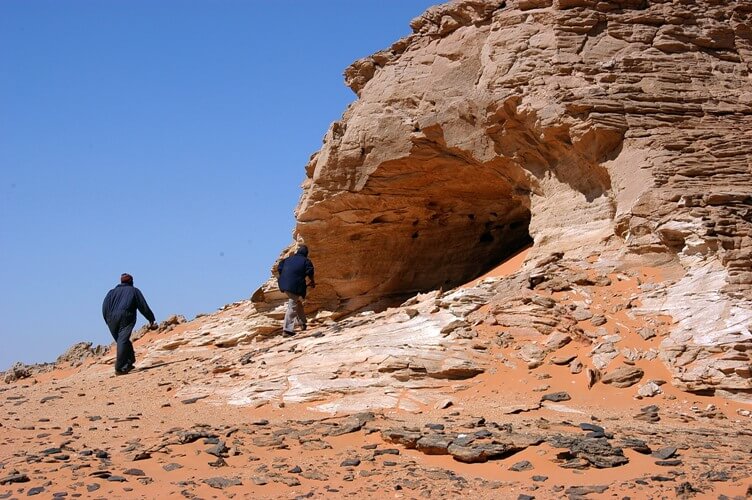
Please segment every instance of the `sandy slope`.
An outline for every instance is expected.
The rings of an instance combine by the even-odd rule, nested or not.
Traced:
[[[427,404],[413,412],[389,409],[358,417],[311,412],[312,405],[275,401],[254,408],[211,403],[202,399],[192,402],[176,394],[187,384],[193,382],[206,361],[192,357],[190,349],[173,351],[128,376],[113,376],[110,356],[75,369],[62,368],[0,388],[0,483],[0,498],[18,498],[33,494],[91,498],[223,497],[274,498],[302,497],[331,498],[354,496],[366,498],[458,498],[470,495],[479,498],[580,498],[651,498],[683,496],[718,499],[720,495],[743,498],[752,492],[749,458],[752,451],[752,428],[745,404],[689,394],[663,383],[661,395],[648,399],[635,399],[635,387],[622,389],[598,383],[589,390],[585,373],[571,374],[569,366],[547,363],[530,370],[516,356],[514,348],[489,342],[484,349],[499,361],[495,368],[468,380],[457,380],[454,393],[445,405]],[[627,464],[611,468],[566,469],[560,453],[549,441],[529,445],[533,438],[559,434],[583,437],[580,422],[602,425],[616,448],[628,437],[644,441],[653,451],[676,447],[667,465],[656,465],[659,459],[623,446]],[[431,436],[500,433],[527,442],[521,451],[482,463],[462,463],[447,455],[430,455],[384,439],[388,429],[420,431]],[[614,277],[613,282],[588,298],[592,309],[608,311],[613,300],[636,289],[638,278]],[[636,330],[641,320],[621,310],[609,315],[604,326],[610,333]],[[644,380],[670,380],[669,373],[658,360],[636,362],[645,372]],[[524,251],[487,275],[498,277],[517,271],[525,257]],[[577,339],[556,352],[556,356],[582,355],[593,346]],[[649,350],[660,337],[647,340],[632,334],[619,347]],[[660,421],[651,423],[633,418],[651,403],[659,407]],[[178,327],[169,334],[176,339],[207,321],[201,318]],[[478,341],[495,338],[500,327],[481,324]],[[541,395],[565,391],[571,400],[540,403]],[[137,356],[159,336],[151,333],[136,342]],[[571,291],[559,293],[557,300],[575,302],[586,299]],[[519,472],[509,469],[524,460],[530,463]],[[643,281],[658,270],[644,269]],[[277,337],[262,342],[280,342]]]

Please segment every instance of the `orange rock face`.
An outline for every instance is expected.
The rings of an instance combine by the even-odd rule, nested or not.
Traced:
[[[345,72],[346,81],[359,97],[326,134],[323,148],[309,161],[303,195],[297,208],[296,238],[308,243],[317,266],[319,287],[310,295],[310,308],[344,311],[388,303],[427,290],[453,287],[485,272],[517,250],[533,243],[531,258],[564,251],[567,258],[582,258],[596,251],[615,269],[623,264],[671,266],[673,277],[643,294],[642,315],[670,315],[675,323],[660,355],[673,369],[677,382],[690,389],[752,390],[749,373],[752,273],[752,95],[749,72],[752,61],[751,9],[743,3],[691,2],[522,0],[518,1],[462,1],[434,7],[411,23],[414,33],[382,51],[354,63]]]

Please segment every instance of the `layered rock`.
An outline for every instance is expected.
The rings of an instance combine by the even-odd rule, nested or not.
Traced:
[[[363,314],[313,327],[312,332],[287,340],[269,335],[279,332],[279,325],[249,303],[243,303],[205,318],[186,331],[157,338],[148,344],[147,356],[141,361],[147,365],[158,365],[165,356],[183,356],[193,364],[208,366],[178,392],[181,398],[207,398],[208,403],[259,406],[275,401],[281,403],[315,402],[312,407],[320,411],[335,413],[392,408],[414,411],[424,404],[434,404],[464,387],[458,382],[483,373],[492,361],[487,354],[473,350],[469,326],[463,319],[469,312],[462,304],[461,294],[440,298],[436,292],[414,298],[409,305],[375,314]],[[236,346],[240,349],[215,350]]]
[[[451,287],[474,277],[532,241],[534,258],[559,250],[572,259],[595,251],[612,260],[614,270],[625,261],[636,265],[660,262],[682,267],[681,274],[651,289],[640,313],[649,316],[671,315],[675,322],[661,356],[674,372],[675,382],[690,390],[752,391],[749,369],[752,313],[752,160],[752,93],[749,88],[752,54],[751,8],[745,2],[616,0],[555,0],[472,1],[436,6],[412,22],[413,34],[347,68],[344,78],[359,98],[327,132],[323,146],[307,164],[303,195],[296,210],[296,238],[309,244],[318,269],[318,288],[310,295],[309,308],[348,311],[441,287]],[[265,297],[259,293],[256,304],[262,307]]]

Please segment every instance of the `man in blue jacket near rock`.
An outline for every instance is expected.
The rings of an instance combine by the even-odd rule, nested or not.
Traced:
[[[285,292],[288,297],[287,309],[284,320],[283,331],[284,336],[294,336],[295,323],[298,323],[303,331],[307,329],[307,324],[302,300],[306,297],[307,286],[315,288],[314,273],[314,266],[308,257],[308,248],[301,244],[295,254],[282,260],[278,266],[278,285],[281,291]],[[306,276],[310,281],[307,285]]]
[[[115,375],[125,375],[135,367],[135,353],[130,338],[132,331],[135,326],[137,317],[136,313],[137,309],[149,321],[152,328],[156,328],[155,317],[140,290],[133,286],[133,277],[125,272],[120,279],[121,283],[107,293],[102,306],[103,317],[117,345],[117,354],[115,364]]]

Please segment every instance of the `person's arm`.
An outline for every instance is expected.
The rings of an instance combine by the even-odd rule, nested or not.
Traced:
[[[102,306],[102,316],[106,323],[107,320],[107,313],[110,306],[110,304],[111,292],[108,292],[108,293],[103,301]]]
[[[308,258],[306,261],[305,273],[309,280],[308,286],[312,287],[310,288],[315,288],[314,271],[314,267],[312,263]]]
[[[152,326],[155,324],[155,317],[152,311],[149,307],[143,295],[140,290],[136,289],[137,307],[143,316],[149,321]]]

